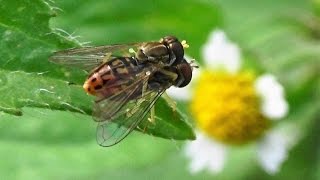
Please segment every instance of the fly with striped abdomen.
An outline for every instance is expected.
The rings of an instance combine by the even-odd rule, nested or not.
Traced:
[[[83,86],[84,90],[88,93],[97,97],[93,109],[93,119],[99,123],[97,131],[97,142],[102,146],[111,146],[118,143],[137,127],[141,121],[145,118],[160,96],[171,86],[182,87],[188,85],[192,78],[192,72],[193,66],[184,59],[184,48],[188,46],[184,41],[180,42],[175,36],[167,36],[156,42],[149,42],[125,44],[70,49],[57,52],[50,57],[50,61],[60,64],[73,67],[78,67],[91,72],[88,77]],[[127,54],[132,51],[134,54]]]

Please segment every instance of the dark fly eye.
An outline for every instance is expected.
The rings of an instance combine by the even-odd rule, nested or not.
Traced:
[[[98,79],[94,78],[90,81],[93,82],[94,82]]]
[[[175,57],[174,65],[182,62],[183,61],[184,53],[184,49],[182,45],[176,37],[172,36],[167,36],[163,38],[162,37],[161,43],[162,43],[168,47],[166,48],[169,48]]]
[[[184,54],[184,50],[182,44],[179,42],[174,42],[170,44],[169,45],[169,46],[172,51],[176,57],[177,61],[177,63],[181,63],[179,62],[183,61]]]
[[[180,64],[177,65],[176,68],[177,66],[178,79],[176,81],[176,86],[181,88],[182,87],[183,87],[189,84],[192,78],[192,68],[189,63],[184,60],[184,62]]]

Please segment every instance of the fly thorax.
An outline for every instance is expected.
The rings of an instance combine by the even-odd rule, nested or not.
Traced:
[[[167,63],[169,60],[170,54],[169,56],[169,51],[165,45],[159,42],[150,42],[152,43],[147,43],[141,46],[138,50],[136,54],[136,58],[140,61],[145,62],[143,61],[156,62],[163,62]]]

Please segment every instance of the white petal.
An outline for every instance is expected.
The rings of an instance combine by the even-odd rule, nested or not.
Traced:
[[[202,51],[203,58],[205,62],[208,67],[213,69],[222,68],[226,70],[231,73],[235,73],[236,72],[240,69],[241,65],[241,56],[239,47],[235,44],[229,41],[226,36],[224,32],[220,30],[216,30],[211,33],[211,34],[206,44],[203,46]]]
[[[271,119],[278,119],[283,117],[287,114],[288,110],[288,104],[285,98],[284,90],[282,86],[276,79],[273,75],[267,74],[262,76],[261,76],[256,80],[255,85],[256,90],[261,97],[262,99],[261,109],[263,114]]]
[[[174,99],[179,100],[185,101],[189,100],[192,95],[192,89],[194,85],[194,84],[197,80],[201,72],[200,73],[200,68],[194,68],[193,71],[192,75],[192,79],[190,83],[186,86],[182,88],[179,88],[172,86],[168,89],[166,91],[167,94]]]
[[[166,93],[171,97],[176,100],[180,100],[185,101],[190,99],[191,94],[191,90],[190,86],[187,86],[183,88],[178,88],[173,86],[171,87],[170,88],[166,90]]]
[[[197,139],[194,141],[188,142],[185,147],[185,153],[188,158],[190,158],[190,172],[192,173],[196,173],[202,170],[208,169],[211,173],[216,173],[220,172],[223,168],[225,160],[226,152],[226,147],[223,145],[218,143],[213,140],[206,137],[202,134],[198,132],[197,133]]]
[[[264,137],[260,143],[259,143],[257,152],[258,156],[258,159],[261,165],[265,170],[266,172],[270,174],[274,174],[278,172],[282,163],[287,159],[289,149],[297,142],[299,134],[298,133],[297,128],[290,128],[292,129],[287,128],[289,129],[275,130],[271,131]]]

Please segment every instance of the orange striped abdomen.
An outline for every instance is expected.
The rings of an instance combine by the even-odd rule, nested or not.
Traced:
[[[87,93],[95,96],[102,97],[109,97],[119,92],[125,88],[134,80],[135,76],[141,69],[136,64],[134,59],[129,57],[118,57],[120,58],[115,58],[101,65],[92,72],[88,77],[83,86],[83,87]]]

